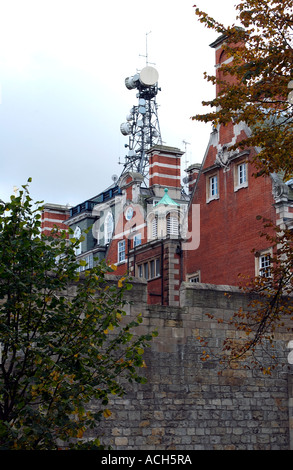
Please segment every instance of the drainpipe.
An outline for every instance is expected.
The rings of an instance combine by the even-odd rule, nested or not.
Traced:
[[[183,256],[182,245],[181,241],[180,239],[179,244],[176,249],[176,254],[179,255],[180,259],[180,283],[182,282],[183,278],[183,271],[182,254]]]
[[[129,276],[129,265],[130,261],[129,258],[130,244],[130,240],[131,239],[127,238],[127,271]]]
[[[164,257],[164,252],[163,239],[161,242],[161,305],[164,305],[164,283],[163,279],[164,271],[163,265]]]

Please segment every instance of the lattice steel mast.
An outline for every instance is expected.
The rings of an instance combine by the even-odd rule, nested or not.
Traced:
[[[146,153],[152,146],[162,143],[158,114],[158,106],[156,101],[156,97],[161,88],[158,88],[158,73],[156,69],[148,65],[148,57],[146,51],[146,67],[142,69],[139,73],[125,79],[125,84],[128,90],[137,89],[138,104],[132,107],[129,114],[126,118],[127,121],[120,126],[121,133],[126,136],[129,136],[129,143],[124,146],[128,148],[128,152],[125,158],[124,168],[122,174],[129,171],[140,173],[144,178],[145,183],[147,186],[148,174],[148,159]]]

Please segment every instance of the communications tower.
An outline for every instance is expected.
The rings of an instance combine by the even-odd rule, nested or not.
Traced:
[[[124,146],[129,149],[125,159],[124,167],[122,174],[129,171],[139,173],[144,177],[144,181],[147,186],[148,178],[148,159],[146,153],[151,147],[158,144],[162,144],[158,115],[158,107],[156,101],[156,97],[160,88],[158,88],[158,80],[159,76],[157,71],[154,67],[147,65],[138,73],[125,79],[125,84],[128,90],[132,90],[136,89],[138,91],[136,95],[138,101],[137,105],[132,107],[129,114],[126,118],[126,122],[120,125],[120,132],[125,136],[129,136],[129,142]]]

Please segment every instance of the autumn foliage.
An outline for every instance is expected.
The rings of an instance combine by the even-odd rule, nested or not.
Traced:
[[[26,184],[17,197],[12,195],[9,203],[0,203],[0,334],[1,350],[0,373],[0,449],[54,450],[60,447],[77,449],[82,448],[101,449],[99,425],[100,421],[111,416],[110,396],[122,397],[125,393],[125,381],[143,383],[147,380],[140,372],[146,365],[143,358],[144,351],[156,333],[141,335],[135,334],[135,330],[142,322],[142,316],[126,321],[124,292],[132,287],[128,279],[119,280],[118,285],[108,283],[106,275],[114,269],[102,262],[92,269],[79,273],[80,263],[76,261],[75,248],[81,242],[72,238],[69,242],[65,232],[54,230],[50,236],[44,236],[40,233],[41,221],[41,206],[32,203]],[[89,441],[84,437],[90,428],[97,438]],[[94,401],[94,406],[88,407]]]
[[[250,130],[248,136],[235,144],[234,149],[255,147],[256,155],[251,162],[255,168],[254,177],[276,173],[286,182],[293,177],[293,100],[287,98],[293,87],[293,37],[292,0],[241,0],[236,7],[238,25],[225,26],[195,6],[195,13],[201,23],[213,30],[224,39],[223,46],[227,60],[220,64],[217,75],[205,74],[205,78],[217,86],[217,93],[214,99],[202,103],[210,109],[207,113],[195,115],[192,119],[204,122],[211,122],[215,127],[224,126],[231,122],[236,123],[245,122]],[[272,249],[269,271],[253,279],[241,279],[240,287],[251,300],[247,309],[240,309],[226,324],[227,329],[233,328],[236,334],[224,341],[221,361],[228,366],[234,365],[249,358],[249,364],[260,366],[264,373],[270,373],[274,365],[278,363],[278,358],[274,351],[274,340],[278,331],[293,333],[292,325],[293,315],[293,280],[292,276],[293,258],[293,232],[284,226],[276,226],[270,221],[264,220],[264,229],[260,236],[267,238],[268,244]],[[270,356],[268,365],[264,365],[256,354],[257,348],[264,348]],[[203,338],[198,338],[204,346],[203,360],[209,359],[211,355],[206,342]],[[217,318],[218,323],[223,324],[224,318]]]
[[[233,61],[225,62],[220,66],[221,78],[205,74],[206,79],[220,86],[220,93],[212,100],[203,102],[203,105],[212,109],[205,114],[197,115],[192,118],[199,121],[225,125],[232,120],[234,123],[245,122],[251,130],[251,135],[240,143],[240,147],[255,147],[259,150],[254,162],[259,171],[269,173],[282,171],[287,179],[293,175],[293,163],[292,158],[293,136],[292,127],[293,105],[287,101],[290,90],[288,86],[293,77],[293,64],[292,35],[293,31],[292,0],[242,0],[236,7],[238,24],[226,27],[195,6],[195,12],[199,19],[206,27],[211,28],[217,33],[225,37],[224,47],[227,57],[233,57]],[[227,80],[231,76],[236,80]]]

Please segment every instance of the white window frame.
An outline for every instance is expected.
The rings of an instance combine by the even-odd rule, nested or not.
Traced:
[[[122,263],[126,261],[126,246],[125,239],[123,240],[118,242],[118,263]]]
[[[194,283],[200,283],[201,281],[201,276],[200,271],[198,271],[192,274],[187,275],[187,282]]]
[[[258,254],[255,261],[256,275],[257,276],[265,278],[269,278],[271,277],[271,273],[272,261],[271,262],[272,256],[272,249],[267,249],[269,250],[264,250],[258,253]]]
[[[136,233],[138,234],[134,235],[133,240],[133,247],[137,247],[137,246],[141,245],[142,241],[142,237],[141,233]]]
[[[152,236],[152,239],[154,239],[158,238],[158,218],[156,215],[152,220],[152,225],[151,229],[152,228],[151,232]]]
[[[159,257],[158,257],[147,260],[137,265],[137,269],[138,277],[143,278],[147,280],[152,280],[160,277],[161,275],[161,262]]]
[[[269,253],[264,253],[266,254],[262,254],[259,258],[259,275],[262,277],[268,278],[271,277],[271,258]]]
[[[114,225],[113,221],[113,217],[112,212],[108,212],[108,213],[105,219],[105,244],[111,243],[110,242],[112,238]]]
[[[78,271],[79,272],[86,271],[84,270],[92,269],[93,267],[93,253],[91,253],[89,254],[83,258],[79,258],[79,260],[81,260],[86,261],[86,265],[84,267],[83,265],[79,266]]]
[[[170,213],[170,214],[167,215],[167,235],[176,236],[180,235],[179,234],[179,223],[178,216]]]
[[[243,161],[242,162],[236,165],[235,164],[234,177],[234,191],[238,191],[239,189],[248,187],[248,167],[247,162]]]
[[[211,201],[219,199],[219,174],[217,171],[216,173],[209,175],[207,175],[206,186],[206,190],[207,198],[206,196],[207,203]]]

